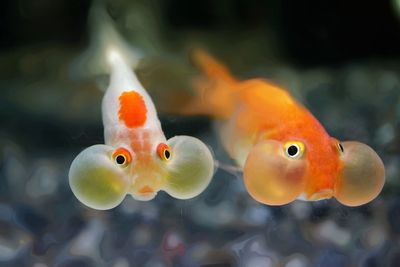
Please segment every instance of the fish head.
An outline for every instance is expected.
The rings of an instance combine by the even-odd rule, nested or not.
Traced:
[[[132,181],[129,193],[137,200],[141,200],[145,201],[153,199],[156,195],[158,191],[162,190],[174,197],[180,199],[186,199],[194,197],[201,193],[209,184],[214,173],[214,161],[211,152],[207,146],[197,138],[186,136],[176,136],[167,140],[159,134],[158,137],[131,142],[130,148],[133,154],[134,161],[129,173]]]
[[[170,195],[179,199],[186,199],[194,197],[203,192],[210,182],[214,172],[214,163],[212,154],[206,145],[197,138],[186,136],[176,136],[164,142],[147,143],[145,139],[140,146],[137,141],[128,145],[121,144],[117,146],[103,145],[94,145],[82,151],[72,162],[69,173],[69,183],[74,194],[82,203],[92,208],[102,210],[113,208],[120,204],[127,194],[131,194],[136,200],[148,201],[154,198],[160,190],[164,190]]]
[[[355,141],[340,142],[326,135],[316,136],[309,138],[305,135],[292,135],[278,140],[265,140],[256,144],[250,152],[244,166],[244,181],[247,188],[252,197],[262,203],[270,205],[282,205],[287,204],[299,198],[312,201],[334,197],[343,204],[349,206],[356,206],[364,204],[374,199],[382,189],[385,179],[384,166],[378,155],[367,145]]]

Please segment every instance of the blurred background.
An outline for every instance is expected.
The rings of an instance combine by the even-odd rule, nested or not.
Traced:
[[[2,2],[0,13],[0,266],[68,267],[77,266],[210,266],[283,267],[400,266],[400,50],[400,0],[356,1],[223,0],[183,1],[171,0],[105,1],[106,9],[122,36],[144,56],[136,71],[158,107],[162,124],[167,137],[182,134],[195,135],[211,146],[218,160],[227,164],[233,164],[220,145],[212,122],[207,117],[183,117],[167,113],[171,103],[184,102],[191,89],[190,81],[197,73],[188,59],[188,50],[194,46],[203,47],[226,63],[238,78],[263,77],[271,79],[286,87],[311,110],[332,135],[341,140],[355,139],[367,143],[378,152],[386,165],[386,184],[380,196],[370,204],[355,208],[344,207],[332,199],[316,202],[296,201],[283,207],[269,207],[255,202],[245,191],[240,175],[218,170],[207,191],[189,201],[176,200],[162,192],[151,202],[138,202],[128,196],[121,205],[111,211],[97,211],[84,207],[73,195],[68,184],[68,169],[73,158],[85,147],[103,142],[100,102],[103,94],[98,85],[106,77],[94,77],[76,68],[76,59],[89,46],[88,13],[92,1],[76,0],[17,0]]]

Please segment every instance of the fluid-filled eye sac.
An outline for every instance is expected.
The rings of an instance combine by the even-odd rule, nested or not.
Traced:
[[[102,210],[114,208],[116,206],[121,203],[127,193],[129,186],[129,180],[125,172],[126,168],[123,168],[114,161],[112,156],[113,152],[113,148],[105,145],[94,145],[81,152],[74,160],[71,165],[69,173],[69,180],[70,186],[75,196],[84,204],[92,208]]]
[[[214,162],[212,154],[206,145],[196,138],[187,136],[175,136],[167,141],[173,156],[165,163],[167,172],[165,191],[172,196],[179,199],[186,199],[194,197],[200,194],[209,184],[214,173]]]
[[[301,158],[295,158],[288,157],[285,153],[284,146],[281,142],[275,141],[264,141],[253,147],[247,158],[244,168],[244,179],[245,185],[250,195],[256,200],[264,204],[271,205],[283,205],[295,200],[303,192],[305,184],[305,174],[307,170],[307,162]]]
[[[366,145],[358,142],[350,141],[342,142],[343,151],[341,156],[342,164],[343,165],[335,183],[334,193],[337,200],[343,204],[349,206],[358,206],[372,201],[381,191],[383,187],[385,179],[385,171],[383,162],[373,149]]]

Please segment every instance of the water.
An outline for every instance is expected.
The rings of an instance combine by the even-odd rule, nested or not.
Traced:
[[[71,74],[71,65],[87,44],[82,40],[89,3],[76,1],[60,1],[59,6],[47,0],[35,5],[22,0],[17,7],[11,1],[3,6],[11,16],[5,18],[4,34],[12,31],[14,38],[3,38],[0,62],[0,182],[0,266],[112,266],[116,267],[135,266],[277,266],[294,267],[317,266],[399,266],[400,202],[399,164],[400,68],[398,49],[392,49],[398,42],[399,22],[385,17],[386,4],[367,4],[357,18],[349,15],[359,7],[348,6],[346,12],[335,6],[329,7],[346,17],[341,28],[337,18],[324,17],[330,13],[313,0],[307,15],[315,21],[309,22],[302,18],[297,25],[285,25],[299,17],[293,12],[297,7],[272,1],[264,3],[237,1],[223,5],[208,1],[192,3],[198,7],[171,1],[149,3],[117,1],[109,2],[109,11],[126,38],[150,55],[140,67],[138,73],[160,110],[161,122],[167,137],[184,134],[196,136],[211,146],[218,160],[225,164],[233,164],[222,148],[212,122],[206,117],[185,117],[166,114],[169,92],[179,95],[190,88],[188,78],[196,73],[182,51],[196,41],[204,43],[223,57],[239,77],[267,77],[286,85],[316,116],[334,137],[363,141],[374,147],[385,163],[387,182],[381,195],[369,204],[354,208],[344,207],[334,200],[311,202],[296,201],[283,207],[269,207],[255,202],[246,191],[240,176],[218,169],[208,189],[199,196],[188,201],[176,200],[162,192],[151,202],[138,202],[128,196],[121,205],[111,211],[96,211],[83,206],[73,195],[68,184],[68,170],[73,157],[85,147],[103,142],[100,103],[103,92],[98,88],[107,78],[77,78]],[[386,23],[381,31],[371,28],[369,37],[361,31],[358,43],[347,33],[358,28],[352,24],[366,17],[374,9],[378,17],[364,26],[368,28],[377,23]],[[297,31],[301,25],[320,31],[304,33],[303,42]],[[381,39],[381,44],[372,47],[366,44],[370,39]],[[306,42],[315,42],[315,51],[310,51]],[[17,18],[31,23],[24,28]],[[364,44],[363,48],[357,49],[356,44]]]

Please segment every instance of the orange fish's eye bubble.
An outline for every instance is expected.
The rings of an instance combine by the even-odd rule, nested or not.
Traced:
[[[303,143],[298,141],[290,141],[284,144],[284,151],[285,155],[289,158],[296,159],[301,158],[304,153],[305,149],[305,147]]]
[[[170,160],[172,155],[170,147],[166,144],[164,143],[160,143],[157,147],[157,153],[162,160],[166,161]]]
[[[246,160],[244,168],[244,179],[245,185],[250,195],[256,200],[264,204],[271,205],[283,205],[292,202],[302,193],[305,186],[305,175],[308,165],[305,159],[299,158],[296,161],[286,155],[287,151],[293,143],[287,146],[287,149],[282,150],[282,144],[277,141],[264,141],[253,147]],[[298,152],[294,153],[295,148],[291,148],[290,153],[294,155],[300,153],[302,148],[299,144],[295,143]]]
[[[378,196],[382,189],[385,181],[385,171],[383,162],[373,149],[366,145],[358,142],[350,141],[342,142],[343,152],[341,156],[342,166],[334,186],[334,194],[337,200],[343,204],[349,206],[357,206],[365,204],[371,201]]]
[[[129,165],[132,159],[131,156],[130,152],[126,149],[121,147],[115,150],[112,156],[113,159],[116,164],[122,167],[125,167]]]

